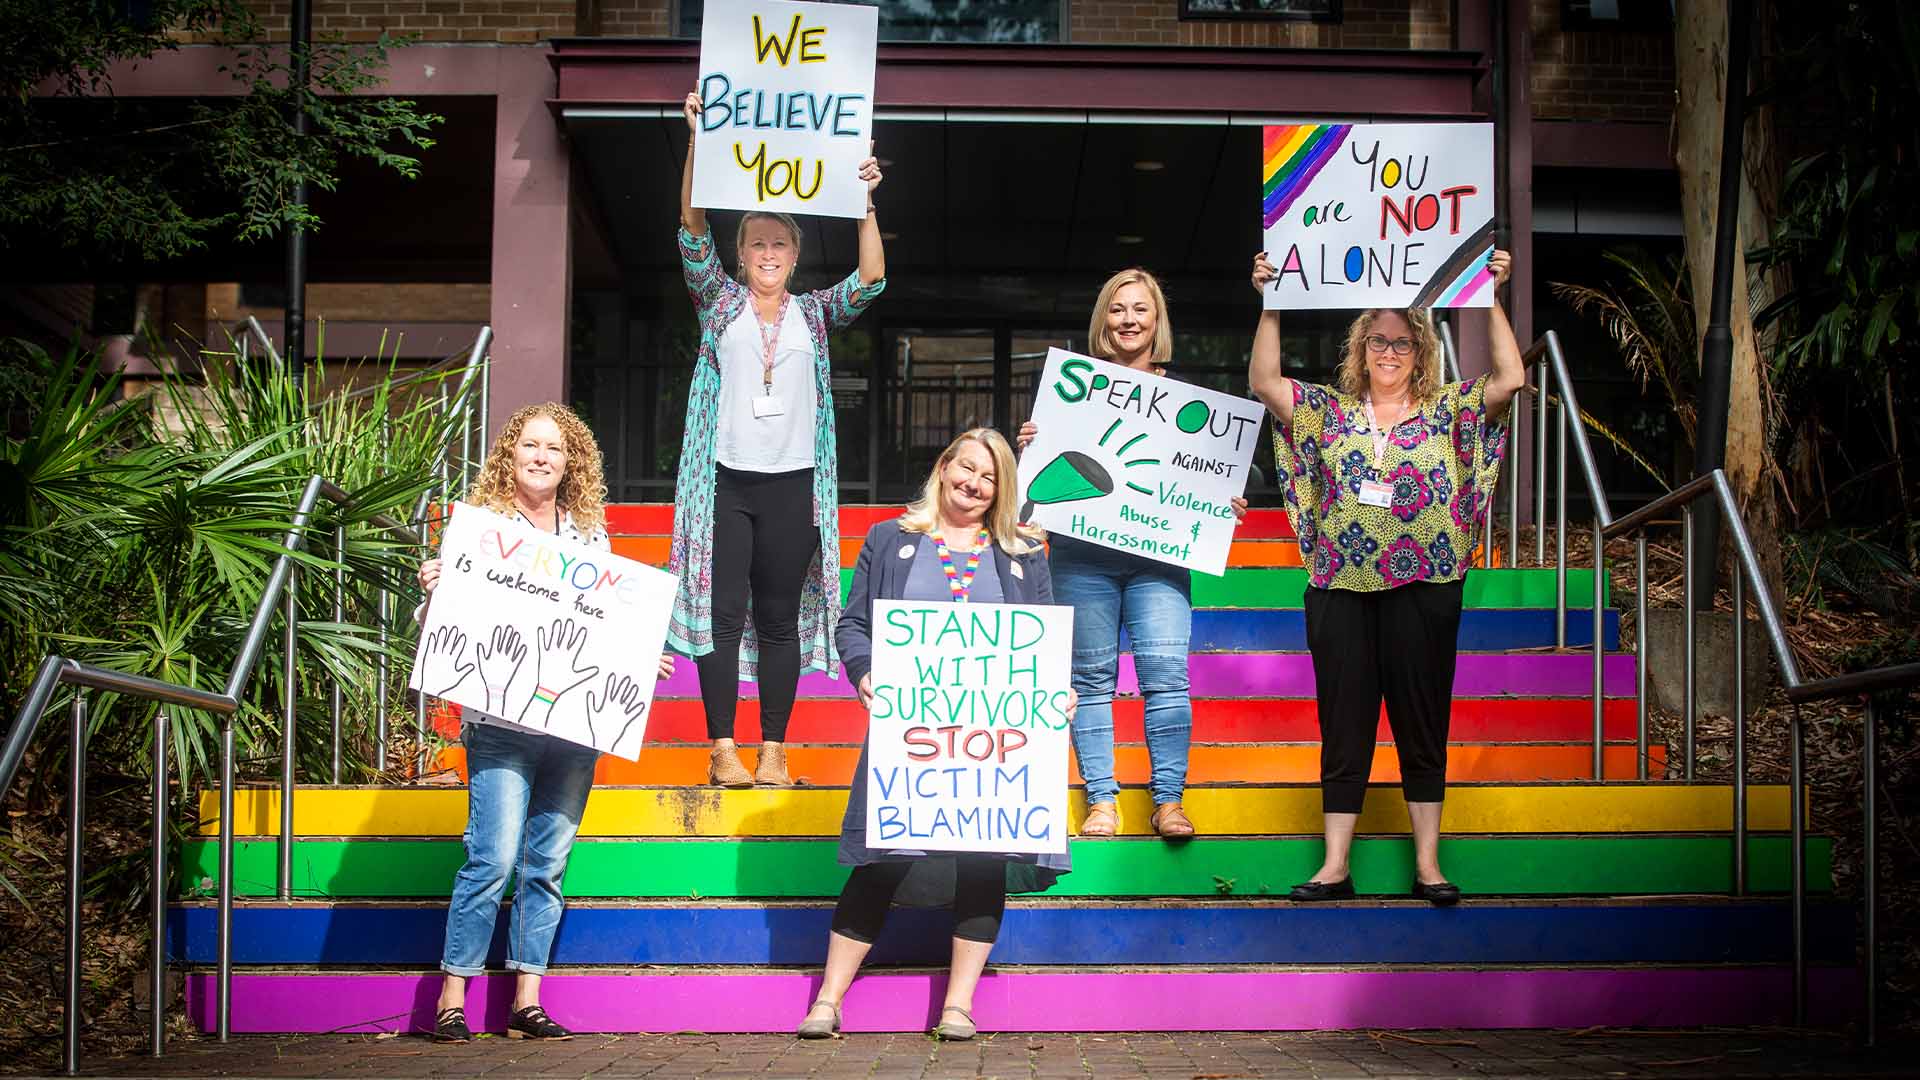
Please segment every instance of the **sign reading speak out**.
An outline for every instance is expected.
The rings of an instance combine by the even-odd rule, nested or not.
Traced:
[[[878,849],[1042,854],[1066,852],[1072,610],[1068,607],[878,600],[873,603],[874,648],[868,742],[867,843]]]
[[[427,608],[409,686],[536,733],[550,735],[635,761],[644,740],[677,579],[653,567],[547,533],[481,508],[456,502],[441,539],[442,576]]]
[[[1032,417],[1039,432],[1020,457],[1021,520],[1035,522],[1056,533],[1218,576],[1224,572],[1236,520],[1229,500],[1243,493],[1265,409],[1257,402],[1054,348],[1048,352]]]
[[[878,15],[874,7],[850,4],[805,3],[788,0],[707,0],[703,15],[698,88],[701,106],[694,146],[693,204],[705,208],[773,211],[860,219],[866,215],[867,187],[858,174],[858,163],[869,156]]]
[[[1494,245],[1493,124],[1438,123],[1434,124],[1306,124],[1265,126],[1262,160],[1264,246],[1278,276],[1262,291],[1266,309],[1488,307],[1494,298],[1487,263]]]

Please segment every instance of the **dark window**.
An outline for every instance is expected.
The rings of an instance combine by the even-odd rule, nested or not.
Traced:
[[[1180,17],[1184,19],[1201,19],[1212,18],[1245,20],[1259,19],[1308,20],[1318,22],[1340,22],[1342,18],[1342,0],[1180,0]]]
[[[983,43],[1045,43],[1062,41],[1062,0],[850,0],[879,9],[878,38],[882,41],[976,42]],[[679,0],[678,35],[697,39],[701,30],[704,0]]]
[[[1670,29],[1673,24],[1673,0],[1562,0],[1562,26],[1568,30],[1595,30],[1660,31]]]

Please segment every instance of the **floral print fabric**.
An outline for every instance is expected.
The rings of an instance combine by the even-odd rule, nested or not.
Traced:
[[[747,289],[727,274],[715,252],[711,230],[697,236],[682,228],[677,234],[683,274],[700,323],[701,339],[693,373],[676,484],[674,521],[669,570],[679,578],[667,643],[674,652],[696,657],[712,651],[713,518],[720,381],[718,341],[749,300]],[[885,288],[885,279],[862,286],[857,269],[835,285],[793,297],[808,327],[815,354],[816,415],[813,520],[819,529],[820,544],[803,587],[799,623],[802,670],[838,675],[838,657],[832,638],[840,607],[837,457],[827,334],[854,321]],[[758,641],[750,610],[741,641],[740,678],[751,681],[757,676]]]
[[[1372,436],[1361,401],[1330,387],[1293,380],[1294,406],[1292,425],[1278,428],[1274,437],[1280,484],[1312,587],[1378,591],[1416,582],[1446,582],[1464,577],[1487,518],[1507,443],[1507,419],[1488,420],[1485,406],[1486,376],[1448,387],[1388,432],[1386,450],[1376,468]],[[1360,498],[1362,481],[1379,481],[1391,489],[1388,506],[1362,505]]]

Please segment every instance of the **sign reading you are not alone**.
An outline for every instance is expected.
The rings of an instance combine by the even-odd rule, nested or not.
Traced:
[[[757,210],[863,219],[868,191],[858,174],[858,163],[870,155],[878,11],[865,5],[790,2],[786,0],[707,0],[703,15],[698,88],[701,106],[694,146],[693,205],[713,209]]]

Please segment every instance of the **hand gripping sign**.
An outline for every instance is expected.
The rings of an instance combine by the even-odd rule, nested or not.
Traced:
[[[649,566],[549,534],[480,508],[456,503],[442,537],[443,572],[426,612],[410,687],[534,732],[550,735],[631,760],[638,760],[677,583],[672,576]]]
[[[1218,576],[1224,571],[1236,521],[1230,500],[1243,493],[1265,410],[1260,403],[1054,348],[1049,350],[1032,416],[1039,433],[1020,456],[1021,517],[1056,533]]]
[[[1071,607],[878,600],[873,603],[874,645],[868,751],[867,802],[867,844],[875,849],[1045,854],[1066,852],[1069,724],[1065,709],[1070,698],[1072,613]]]
[[[1266,309],[1488,307],[1493,301],[1487,262],[1495,243],[1492,124],[1306,124],[1265,126],[1261,167],[1264,246],[1277,275],[1263,291]]]
[[[878,13],[870,6],[766,0],[707,0],[703,16],[698,89],[701,105],[694,147],[693,204],[704,208],[771,211],[860,219],[866,215],[867,187],[857,174],[859,162],[869,156]]]

